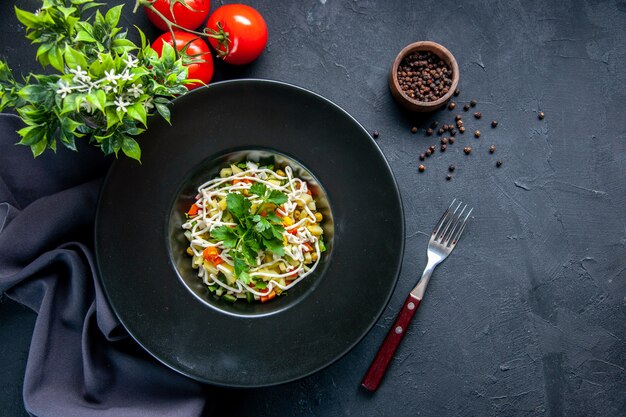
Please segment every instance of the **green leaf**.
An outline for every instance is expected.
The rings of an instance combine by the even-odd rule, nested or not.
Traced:
[[[90,33],[84,30],[80,30],[75,38],[75,42],[96,43],[97,41]]]
[[[17,132],[22,138],[18,143],[22,145],[32,146],[41,141],[45,139],[46,131],[45,127],[38,125],[28,126],[21,129]]]
[[[169,107],[163,104],[159,103],[155,103],[156,108],[159,114],[171,125],[170,114],[170,112]]]
[[[35,158],[41,155],[45,150],[47,146],[47,141],[48,140],[44,139],[37,143],[30,146],[30,148]]]
[[[277,190],[272,190],[268,198],[267,197],[267,201],[273,203],[277,205],[280,205],[286,202],[288,199],[287,195]]]
[[[137,30],[139,34],[141,42],[141,50],[145,49],[148,45],[148,43],[145,35],[143,31],[136,25],[133,26],[137,29]]]
[[[138,143],[133,139],[127,136],[123,137],[122,149],[123,153],[127,156],[140,162],[141,156],[141,151]]]
[[[283,241],[278,239],[267,239],[269,240],[264,240],[264,243],[268,250],[269,250],[278,256],[283,256],[284,254]]]
[[[110,106],[112,107],[107,107],[105,111],[107,122],[107,130],[117,124],[120,120],[114,106]]]
[[[101,90],[95,90],[95,91],[87,95],[85,98],[89,104],[104,113],[105,111],[106,98],[106,94]]]
[[[255,215],[252,220],[257,223],[254,227],[257,232],[261,233],[268,229],[270,229],[272,226],[266,219],[259,215]]]
[[[227,226],[221,226],[212,230],[210,234],[212,238],[216,239],[223,242],[224,247],[229,248],[233,248],[237,245],[238,236],[235,231],[235,230]]]
[[[227,207],[231,214],[241,222],[249,215],[249,211],[251,206],[251,202],[242,195],[234,193],[229,193],[226,198],[227,202]]]
[[[127,112],[130,117],[146,126],[147,120],[147,114],[145,108],[142,103],[136,103],[127,108]]]
[[[161,53],[161,58],[164,64],[167,68],[169,68],[173,65],[176,60],[176,54],[174,49],[171,45],[167,43],[163,43],[163,47]]]
[[[16,6],[14,6],[16,16],[18,20],[28,28],[31,29],[38,25],[40,20],[37,15],[20,9]]]
[[[258,289],[266,289],[267,287],[267,283],[264,281],[260,279],[254,281],[255,287]]]
[[[111,27],[115,27],[118,25],[120,18],[123,6],[124,5],[118,5],[120,6],[116,6],[109,9],[105,16],[105,22]]]
[[[87,70],[88,66],[87,61],[85,55],[81,52],[73,48],[66,48],[64,55],[65,61],[67,66],[72,69],[79,67],[83,70]]]
[[[249,267],[243,260],[238,257],[234,257],[234,268],[235,276],[239,278],[239,280],[245,284],[250,284],[250,279],[248,271],[249,271]]]
[[[51,65],[56,69],[61,72],[63,72],[64,68],[63,59],[63,54],[61,49],[57,46],[53,46],[50,50],[48,54],[48,58],[50,62]]]
[[[276,224],[282,224],[282,219],[278,216],[272,211],[273,212],[269,212],[266,217],[268,221],[269,221]]]
[[[47,98],[50,93],[47,86],[39,84],[31,84],[23,87],[18,93],[19,96],[26,101],[33,103],[39,103],[43,101]]]
[[[266,185],[262,183],[256,182],[251,186],[249,191],[253,194],[258,195],[256,196],[264,197],[267,190],[267,189]]]

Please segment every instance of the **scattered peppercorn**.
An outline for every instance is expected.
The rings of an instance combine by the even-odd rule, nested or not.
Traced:
[[[438,121],[433,121],[431,124],[431,128],[433,128],[433,129],[437,127],[438,125]]]
[[[375,130],[375,131],[372,132],[372,135],[374,139],[378,138],[379,136],[379,132]]]
[[[478,138],[481,136],[481,132],[478,130],[477,129],[474,133],[474,135],[477,139]]]
[[[436,150],[436,146],[435,145],[431,145],[429,148],[429,151],[430,149],[432,153],[433,152]]]
[[[444,133],[444,129],[443,128],[439,128],[438,130],[438,134],[441,135]]]
[[[465,128],[464,126],[460,126],[459,128],[459,132],[463,134],[465,132]]]
[[[501,160],[497,160],[496,163],[496,167],[498,167],[498,168],[502,166],[502,162]]]
[[[424,161],[426,156],[425,157],[425,153],[423,151],[421,154],[420,152],[419,159],[422,161]]]
[[[454,94],[453,92],[454,96],[458,96],[460,94],[460,90],[457,88],[454,92]]]
[[[450,137],[449,140],[449,144],[454,144],[455,140],[454,137]]]
[[[425,156],[428,157],[430,157],[432,155],[433,151],[431,149],[427,149],[425,152]]]
[[[426,168],[425,165],[421,164],[420,164],[418,168],[419,172],[424,172]]]
[[[468,146],[469,147],[464,147],[464,153],[467,155],[471,153],[472,149],[472,148]]]
[[[447,148],[447,145],[446,144],[442,144],[440,148],[441,153],[442,152],[445,152]]]
[[[429,136],[433,135],[434,131],[432,128],[428,128],[426,131],[426,135]]]
[[[452,84],[453,71],[440,57],[429,51],[419,51],[410,54],[403,59],[397,69],[397,77],[401,92],[406,96],[412,99],[423,102],[433,102],[447,94]]]
[[[451,101],[448,106],[449,111],[450,110],[453,110],[456,106],[455,102]]]
[[[440,139],[442,145],[443,144],[447,144],[448,142],[448,138],[446,137],[444,137]]]
[[[451,136],[455,136],[456,135],[456,131],[453,127],[449,132]]]
[[[454,172],[455,170],[455,165],[449,165],[448,169],[450,173],[451,172]]]
[[[477,100],[474,99],[470,101],[470,105],[471,107],[475,107],[477,104]]]
[[[449,181],[452,179],[452,175],[450,174],[449,173],[446,177],[446,180]]]
[[[495,145],[492,144],[489,148],[489,153],[493,154],[496,150],[496,149]]]
[[[480,119],[482,116],[481,112],[476,112],[475,111],[474,116],[476,119]]]
[[[461,120],[462,118],[463,117],[459,114],[458,113],[455,117],[455,121],[457,121],[457,122]]]
[[[470,107],[470,105],[466,103],[463,108],[464,111],[468,111]]]
[[[413,126],[411,129],[411,133],[415,134],[415,132],[416,134],[418,130],[417,127]]]
[[[495,120],[494,119],[491,123],[492,128],[496,128],[498,126],[498,122]]]
[[[442,127],[444,131],[448,131],[449,130],[449,126],[448,124],[444,124],[443,127]]]
[[[545,116],[545,113],[542,111],[541,110],[538,114],[538,118],[541,120],[543,120]]]

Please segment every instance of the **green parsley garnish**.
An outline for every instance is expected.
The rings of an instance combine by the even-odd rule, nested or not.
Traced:
[[[237,223],[236,227],[221,226],[211,230],[211,237],[222,242],[224,247],[231,249],[231,255],[234,261],[234,275],[245,284],[251,284],[249,273],[251,266],[256,265],[256,258],[260,250],[268,250],[278,256],[284,256],[283,243],[283,234],[285,230],[282,224],[282,220],[272,211],[268,212],[265,217],[260,214],[265,205],[270,204],[280,205],[289,200],[285,194],[277,190],[269,190],[263,183],[255,183],[250,188],[249,192],[259,197],[262,201],[255,212],[251,212],[252,202],[239,193],[229,193],[226,198],[227,210],[233,217]]]

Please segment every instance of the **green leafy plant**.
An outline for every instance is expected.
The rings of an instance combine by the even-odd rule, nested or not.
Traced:
[[[126,38],[127,32],[118,26],[123,6],[112,7],[103,15],[97,8],[102,5],[89,0],[43,0],[41,8],[34,13],[15,8],[17,18],[26,28],[26,37],[39,46],[35,57],[44,68],[50,66],[58,72],[50,74],[28,74],[21,83],[16,80],[6,62],[0,59],[0,111],[10,108],[14,108],[27,126],[17,132],[22,138],[19,144],[29,146],[35,158],[49,148],[56,152],[57,142],[72,150],[76,150],[76,140],[84,138],[107,154],[118,154],[120,150],[129,157],[140,161],[141,151],[135,137],[147,129],[147,118],[157,113],[170,123],[169,103],[171,99],[188,91],[184,84],[196,81],[187,79],[187,70],[171,45],[164,45],[161,57],[150,47],[144,34],[138,29],[141,40],[140,46]]]
[[[211,231],[211,237],[223,242],[224,247],[231,249],[231,254],[234,260],[234,274],[243,282],[249,285],[250,281],[249,273],[250,267],[256,264],[256,258],[260,250],[268,250],[280,257],[284,255],[283,234],[285,229],[282,224],[282,219],[276,215],[272,210],[263,215],[263,208],[270,204],[277,206],[285,203],[288,199],[284,193],[276,190],[268,190],[264,184],[256,183],[249,189],[250,193],[258,196],[262,200],[255,212],[251,212],[251,202],[242,195],[235,193],[229,193],[226,198],[227,209],[236,221],[238,225],[234,228],[225,226],[217,227]]]

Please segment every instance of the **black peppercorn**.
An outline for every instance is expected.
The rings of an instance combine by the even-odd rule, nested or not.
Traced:
[[[450,110],[453,110],[456,106],[455,102],[451,101],[448,106],[449,111]]]
[[[447,144],[448,142],[448,138],[446,137],[444,137],[440,139],[442,145],[443,144]]]
[[[468,111],[470,107],[470,105],[466,103],[463,108],[464,111]]]
[[[433,151],[431,149],[427,149],[425,152],[425,156],[428,157],[430,157],[432,155]]]
[[[418,130],[417,127],[415,127],[415,126],[411,128],[411,133],[415,134],[415,132],[416,134]]]
[[[432,122],[430,127],[434,129],[435,128],[438,126],[438,122],[436,121],[434,121]]]
[[[440,135],[442,135],[444,133],[444,129],[443,128],[439,128],[437,133]]]
[[[419,159],[422,161],[424,161],[425,157],[426,157],[424,152],[422,152],[421,154],[420,152]]]
[[[462,118],[463,117],[459,114],[458,113],[455,117],[455,121],[457,121],[457,122],[461,120]]]
[[[464,126],[460,126],[459,128],[459,132],[463,134],[465,132],[465,128]]]
[[[446,180],[449,181],[452,179],[452,175],[450,174],[449,173],[446,177]]]
[[[472,149],[472,148],[468,146],[469,147],[464,147],[464,153],[467,155],[471,153]]]
[[[454,144],[455,140],[454,137],[450,137],[449,140],[449,144]]]
[[[495,145],[492,144],[489,148],[489,153],[493,154],[496,150],[496,149]]]
[[[460,90],[458,89],[456,89],[453,94],[455,95],[453,96],[458,96],[460,94]]]
[[[496,167],[499,167],[497,168],[501,167],[502,163],[502,162],[501,160],[497,160],[496,163]]]
[[[543,120],[545,116],[545,113],[542,111],[541,110],[538,114],[538,118],[541,120]]]
[[[424,172],[426,168],[423,164],[420,164],[418,168],[419,172]]]
[[[429,136],[433,135],[434,132],[432,128],[428,128],[426,131],[426,135]]]
[[[478,138],[481,136],[481,132],[478,130],[477,129],[474,133],[474,135],[477,139]]]
[[[447,145],[446,144],[442,144],[440,148],[441,153],[442,152],[445,152],[447,148]]]
[[[372,132],[372,135],[374,139],[378,138],[379,136],[379,132],[375,130],[375,131]]]
[[[471,107],[475,107],[477,104],[477,100],[474,99],[470,101],[470,105]]]
[[[480,119],[482,116],[481,112],[476,112],[475,111],[474,116],[476,119]]]
[[[455,165],[449,165],[448,169],[450,173],[451,172],[454,172],[455,168]]]
[[[492,128],[496,128],[498,126],[498,122],[495,120],[494,119],[491,123]]]

